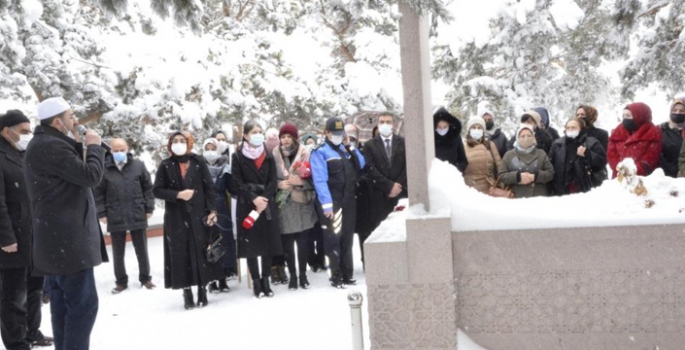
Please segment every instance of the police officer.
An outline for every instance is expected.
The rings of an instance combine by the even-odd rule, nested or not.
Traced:
[[[331,274],[330,282],[333,287],[342,288],[346,285],[356,284],[352,278],[353,272],[353,256],[352,251],[356,217],[356,204],[355,197],[356,183],[361,171],[365,165],[364,156],[357,150],[347,148],[342,144],[345,136],[345,126],[343,120],[339,118],[329,118],[326,123],[325,130],[325,142],[314,150],[310,159],[314,184],[323,214],[322,223],[324,227],[324,249],[329,259]]]

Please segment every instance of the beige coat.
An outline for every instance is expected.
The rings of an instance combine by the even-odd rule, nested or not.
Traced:
[[[496,146],[493,142],[489,142],[490,148],[489,150],[484,143],[479,143],[472,147],[465,142],[465,151],[468,161],[468,165],[464,172],[464,179],[467,186],[471,187],[485,194],[489,193],[490,187],[495,185],[496,180],[496,176],[502,168],[502,162]]]

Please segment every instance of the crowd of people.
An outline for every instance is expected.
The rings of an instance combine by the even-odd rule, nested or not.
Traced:
[[[291,122],[266,131],[256,120],[243,124],[242,138],[232,150],[227,132],[217,131],[196,146],[195,136],[185,130],[170,133],[166,149],[169,156],[160,163],[153,180],[144,164],[131,153],[126,140],[116,138],[106,145],[93,130],[80,131],[73,110],[63,98],[44,99],[38,106],[39,124],[32,132],[29,119],[17,109],[0,116],[0,328],[6,349],[25,349],[54,343],[56,349],[87,349],[99,306],[92,269],[108,259],[99,221],[106,224],[111,237],[115,283],[112,294],[126,292],[129,282],[124,261],[126,237],[130,233],[138,263],[138,280],[142,288],[153,289],[146,232],[157,199],[164,202],[164,287],[182,291],[185,310],[209,305],[207,293],[229,293],[228,282],[238,275],[239,259],[246,260],[255,298],[274,297],[272,283],[287,284],[290,291],[311,288],[306,272],[328,271],[330,286],[337,288],[354,285],[353,236],[358,233],[363,262],[363,243],[408,193],[405,140],[396,131],[397,119],[392,113],[379,113],[371,140],[361,140],[358,127],[339,118],[328,118],[322,134],[302,133]],[[550,125],[550,112],[541,106],[522,113],[516,133],[509,139],[496,125],[494,113],[487,111],[469,119],[462,133],[462,123],[443,107],[433,114],[436,157],[463,172],[465,184],[486,195],[516,198],[565,195],[589,191],[608,178],[607,164],[612,171],[624,159],[633,158],[640,176],[662,168],[668,177],[685,176],[685,99],[673,101],[669,122],[654,126],[649,106],[633,102],[623,110],[623,120],[611,133],[596,127],[598,109],[585,105],[578,106],[564,126],[563,136]],[[39,329],[41,300],[49,298],[54,339],[43,335]]]

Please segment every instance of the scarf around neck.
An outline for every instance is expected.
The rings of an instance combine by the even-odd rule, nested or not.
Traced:
[[[252,148],[252,147],[246,144],[244,144],[242,148],[242,154],[246,157],[250,159],[255,160],[259,158],[264,152],[264,146],[263,144],[260,146],[256,148]]]

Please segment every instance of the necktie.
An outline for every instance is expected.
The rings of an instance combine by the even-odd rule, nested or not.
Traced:
[[[387,155],[389,160],[391,160],[391,150],[390,139],[385,139],[385,145],[386,153]]]

